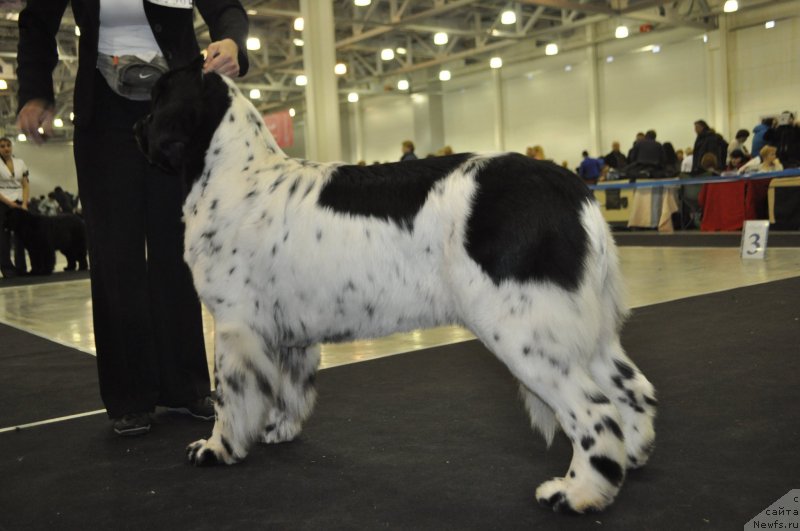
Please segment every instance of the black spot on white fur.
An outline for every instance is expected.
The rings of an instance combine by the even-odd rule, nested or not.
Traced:
[[[471,154],[456,155],[396,163],[365,166],[346,165],[337,167],[320,192],[318,204],[344,214],[373,217],[391,221],[408,231],[413,230],[413,220],[425,202],[430,191],[437,182],[450,174],[469,158]]]
[[[518,154],[510,154],[488,160],[475,174],[478,188],[473,201],[473,209],[467,224],[467,252],[497,285],[504,280],[551,282],[567,290],[576,290],[582,276],[588,239],[579,217],[584,204],[591,199],[591,192],[575,175],[552,163],[537,161]]]

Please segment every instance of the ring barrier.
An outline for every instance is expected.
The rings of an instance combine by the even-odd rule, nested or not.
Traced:
[[[634,182],[616,183],[613,181],[606,181],[602,184],[588,185],[591,190],[612,190],[629,189],[675,187],[689,185],[710,184],[769,179],[793,177],[800,177],[800,168],[791,168],[793,169],[771,172],[758,172],[741,175],[736,173],[724,174],[718,176],[675,178],[662,179],[643,182]]]

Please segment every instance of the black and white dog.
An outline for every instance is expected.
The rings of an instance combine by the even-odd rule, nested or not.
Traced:
[[[85,223],[80,217],[74,214],[61,214],[54,216],[47,216],[36,214],[20,209],[11,209],[8,214],[7,226],[12,230],[21,241],[29,256],[32,275],[49,275],[53,273],[56,261],[56,251],[60,251],[67,258],[67,264],[64,271],[72,271],[77,267],[81,270],[88,270],[87,251],[87,240]]]
[[[600,510],[612,502],[629,468],[644,465],[654,445],[655,389],[622,350],[618,332],[627,311],[622,300],[618,259],[611,234],[591,193],[575,175],[550,163],[536,161],[517,154],[465,155],[365,167],[291,159],[278,148],[255,108],[230,80],[215,74],[202,75],[198,65],[164,75],[154,90],[152,113],[135,128],[140,144],[151,161],[185,178],[189,189],[185,204],[185,258],[192,271],[198,294],[215,318],[216,422],[211,436],[188,446],[188,460],[196,465],[242,461],[255,441],[274,443],[295,439],[313,407],[320,343],[381,336],[399,331],[455,323],[468,327],[505,364],[520,383],[520,392],[534,425],[550,443],[559,424],[573,443],[573,459],[565,476],[545,481],[536,492],[537,500],[560,511]]]

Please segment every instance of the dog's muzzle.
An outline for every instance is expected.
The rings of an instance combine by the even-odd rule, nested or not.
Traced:
[[[149,114],[135,123],[133,128],[134,136],[139,148],[149,163],[157,167],[166,173],[177,174],[179,171],[183,162],[186,146],[186,142],[180,139],[168,138],[161,139],[159,138],[151,139],[150,135],[153,119],[152,114]]]

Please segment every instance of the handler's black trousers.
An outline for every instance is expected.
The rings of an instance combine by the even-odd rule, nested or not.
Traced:
[[[148,163],[137,147],[132,131],[134,123],[149,111],[150,102],[131,101],[114,94],[97,72],[95,82],[94,119],[89,126],[76,127],[74,144],[79,190],[88,231],[94,328],[101,396],[111,418],[118,418],[126,414],[152,411],[156,405],[173,406],[185,405],[209,394],[210,386],[203,337],[200,306],[188,267],[183,260],[182,187],[177,176],[166,175]]]

